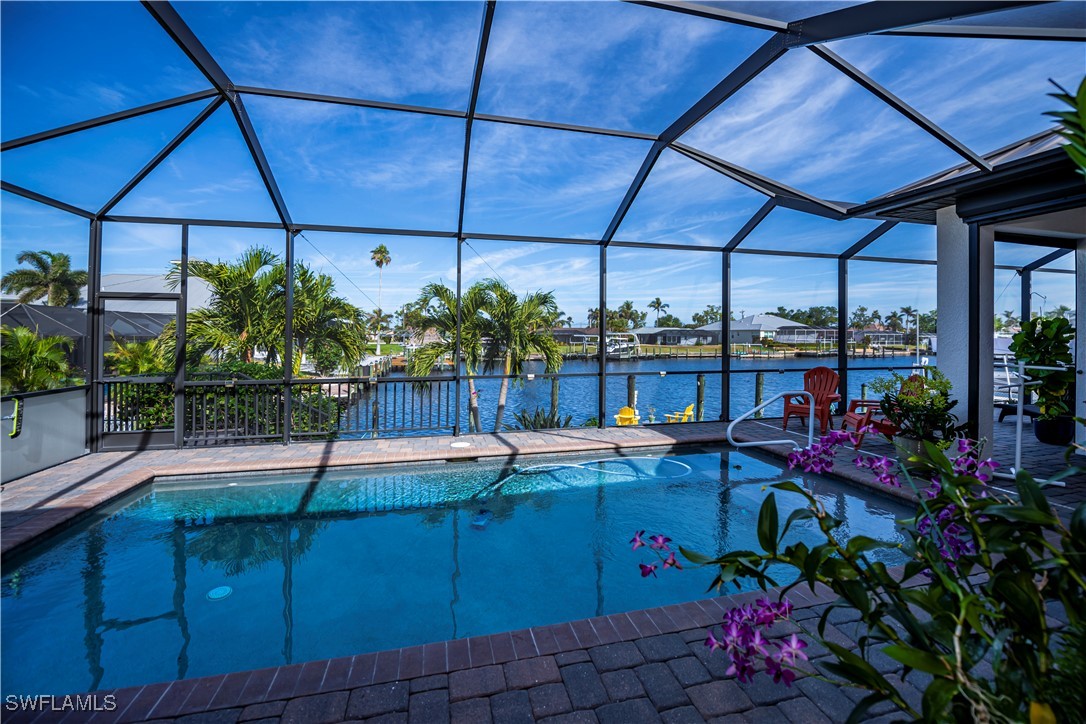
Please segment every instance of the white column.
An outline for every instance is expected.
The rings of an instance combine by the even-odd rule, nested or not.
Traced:
[[[1076,277],[1075,290],[1075,323],[1076,337],[1074,343],[1074,355],[1076,371],[1086,368],[1086,238],[1079,238],[1075,252],[1075,273]],[[1086,418],[1086,378],[1078,374],[1076,381],[1075,415],[1080,418]],[[1076,441],[1080,446],[1086,445],[1086,425],[1076,424]],[[1075,452],[1081,455],[1086,454],[1082,447],[1078,447]]]
[[[981,229],[977,262],[980,274],[979,299],[971,299],[969,288],[970,265],[968,225],[957,216],[955,208],[947,207],[937,211],[937,330],[938,342],[937,367],[952,381],[954,397],[959,401],[955,411],[960,421],[965,422],[970,408],[969,389],[970,370],[975,368],[979,378],[977,406],[979,437],[992,439],[993,332],[994,236],[990,230]],[[979,348],[976,361],[970,358],[969,341],[970,309],[973,305],[978,308],[980,321]]]

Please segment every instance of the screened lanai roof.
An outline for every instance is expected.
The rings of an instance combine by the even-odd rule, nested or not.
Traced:
[[[984,175],[1053,150],[1051,80],[1073,89],[1082,78],[1086,17],[1082,2],[529,2],[463,2],[259,3],[2,3],[3,188],[88,218],[107,220],[233,220],[295,230],[347,230],[456,238],[535,238],[582,243],[766,249],[833,255],[858,254],[894,229],[885,219],[931,220],[889,212],[885,200],[956,178]]]

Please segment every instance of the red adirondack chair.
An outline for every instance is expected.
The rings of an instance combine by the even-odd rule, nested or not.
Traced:
[[[841,396],[837,392],[839,377],[837,373],[828,367],[820,366],[811,369],[804,373],[804,390],[812,394],[815,402],[815,416],[820,422],[821,434],[825,434],[828,427],[832,427],[830,405],[840,400]],[[783,429],[787,430],[790,417],[797,416],[806,421],[810,413],[810,405],[807,398],[803,396],[785,397],[784,408]]]

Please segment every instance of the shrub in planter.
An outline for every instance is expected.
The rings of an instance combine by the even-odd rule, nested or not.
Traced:
[[[951,398],[951,382],[938,369],[930,368],[926,377],[914,374],[908,377],[892,371],[890,378],[881,378],[873,381],[870,386],[874,392],[882,395],[881,410],[886,419],[898,429],[897,436],[912,442],[904,444],[913,452],[920,452],[920,442],[925,441],[933,443],[945,450],[964,428],[951,411],[958,403]]]
[[[1038,384],[1028,389],[1034,394],[1039,413],[1035,426],[1035,433],[1040,441],[1066,445],[1073,436],[1074,424],[1071,413],[1075,376],[1074,370],[1069,368],[1056,370],[1026,369],[1026,376],[1029,382]],[[1072,364],[1071,342],[1074,338],[1075,332],[1070,322],[1062,317],[1044,318],[1037,317],[1022,323],[1021,331],[1014,335],[1010,349],[1019,362],[1042,367],[1064,367]],[[1055,437],[1050,437],[1045,433],[1052,433]]]

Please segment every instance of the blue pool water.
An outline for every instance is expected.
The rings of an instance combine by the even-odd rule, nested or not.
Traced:
[[[300,662],[565,621],[692,600],[704,596],[712,572],[689,568],[642,580],[636,563],[653,559],[627,544],[635,530],[663,531],[682,545],[710,554],[754,545],[756,515],[770,481],[799,478],[758,457],[733,451],[692,451],[677,453],[631,453],[624,459],[599,455],[518,460],[515,464],[480,461],[257,478],[157,483],[6,566],[2,581],[2,693],[67,693]],[[804,481],[831,510],[848,521],[845,531],[896,540],[895,521],[909,513],[901,504],[817,477]],[[778,494],[782,521],[801,502],[797,495]],[[796,536],[812,538],[812,527],[797,526]]]

